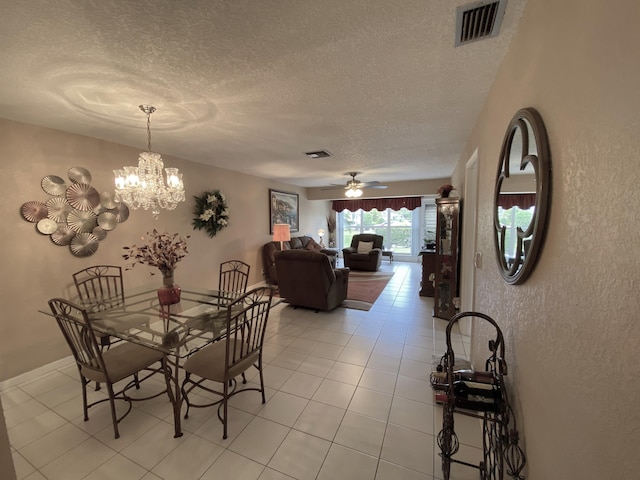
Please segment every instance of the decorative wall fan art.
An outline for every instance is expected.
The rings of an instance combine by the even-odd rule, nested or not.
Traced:
[[[49,218],[45,218],[37,222],[37,230],[41,233],[50,235],[54,233],[57,229],[57,223]]]
[[[89,256],[96,252],[98,248],[99,242],[98,238],[94,235],[90,233],[79,233],[71,240],[70,247],[71,252],[76,256],[80,257],[84,257]]]
[[[64,194],[67,188],[65,180],[60,177],[54,175],[50,175],[44,177],[41,182],[41,186],[44,191],[49,194],[56,196]]]
[[[93,212],[89,212],[74,210],[67,216],[67,225],[72,229],[78,233],[90,233],[98,224],[97,219],[98,217]]]
[[[48,211],[47,216],[51,219],[57,222],[62,223],[66,222],[68,216],[72,209],[71,205],[68,203],[64,197],[59,196],[48,199],[45,205]]]
[[[113,230],[117,225],[117,216],[113,213],[106,211],[99,215],[97,220],[99,225],[103,230],[108,231]]]
[[[126,204],[116,200],[113,192],[101,192],[89,184],[92,179],[91,173],[83,167],[72,167],[67,174],[69,182],[56,175],[47,175],[40,181],[41,189],[51,197],[43,201],[28,201],[21,206],[21,215],[27,221],[35,224],[38,234],[49,235],[53,244],[60,246],[67,246],[73,255],[79,257],[87,257],[96,252],[100,242],[106,238],[109,231],[115,229],[118,224],[128,220],[129,210]]]
[[[77,210],[86,211],[92,210],[100,205],[100,195],[96,189],[89,184],[81,183],[76,183],[67,188],[65,193],[66,199],[71,206]]]
[[[31,201],[23,204],[21,208],[22,215],[24,219],[30,222],[36,223],[41,220],[47,217],[48,213],[48,208],[44,203],[36,201]]]
[[[72,239],[74,238],[77,232],[69,227],[63,224],[59,224],[55,232],[51,236],[51,240],[56,244],[61,246],[65,246],[70,244]]]

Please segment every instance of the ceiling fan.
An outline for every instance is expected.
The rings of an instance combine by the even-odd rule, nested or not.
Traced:
[[[347,181],[346,186],[344,186],[345,191],[346,189],[345,195],[348,197],[359,197],[363,194],[362,189],[365,188],[386,189],[388,185],[384,185],[377,181],[363,182],[359,181],[354,178],[362,172],[346,172],[345,175],[351,176],[351,179]]]

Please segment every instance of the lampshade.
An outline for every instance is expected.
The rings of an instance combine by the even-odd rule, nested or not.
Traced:
[[[281,250],[283,250],[283,241],[289,241],[291,237],[290,236],[290,225],[286,224],[273,224],[273,241],[279,241],[281,246]]]
[[[325,230],[321,228],[318,231],[318,235],[320,240],[319,245],[322,247],[324,247],[323,238],[325,234]]]

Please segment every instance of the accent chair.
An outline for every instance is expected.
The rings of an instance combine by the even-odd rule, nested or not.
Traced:
[[[377,271],[381,265],[382,259],[382,252],[384,237],[380,235],[372,234],[359,234],[352,237],[351,246],[343,249],[344,266],[354,270]]]

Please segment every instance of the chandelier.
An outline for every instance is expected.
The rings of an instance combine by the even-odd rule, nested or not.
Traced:
[[[150,105],[140,105],[139,107],[147,116],[147,129],[148,151],[139,154],[138,166],[127,166],[122,169],[114,170],[116,198],[123,202],[133,209],[143,208],[145,210],[151,209],[154,219],[158,218],[161,209],[174,210],[179,202],[185,201],[184,187],[182,177],[177,168],[164,168],[164,164],[160,154],[151,151],[150,115],[157,109]],[[166,181],[163,173],[163,168],[166,173]]]

